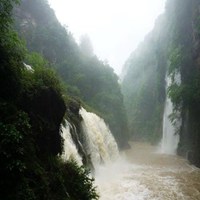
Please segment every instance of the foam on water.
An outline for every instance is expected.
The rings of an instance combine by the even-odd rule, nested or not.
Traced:
[[[111,164],[99,167],[96,173],[96,182],[100,195],[101,195],[100,200],[200,200],[200,183],[199,185],[200,177],[200,173],[199,169],[193,167],[188,164],[186,160],[183,159],[176,156],[168,155],[170,156],[154,153],[156,149],[149,145],[149,149],[146,145],[140,145],[134,144],[135,147],[126,153],[128,159],[119,159],[115,162]]]
[[[128,163],[125,159],[118,159],[117,161],[111,164],[99,167],[96,172],[96,182],[101,198],[99,199],[104,200],[129,200],[133,199],[142,200],[150,196],[151,192],[150,190],[141,184],[140,183],[137,179],[132,179],[131,174],[132,174],[134,170],[136,170],[140,168],[139,166]]]

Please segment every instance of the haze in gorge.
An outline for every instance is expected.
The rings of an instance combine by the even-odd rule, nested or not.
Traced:
[[[110,0],[108,1],[104,0],[100,1],[96,0],[88,0],[84,1],[76,0],[75,1],[71,0],[66,1],[64,0],[49,0],[50,5],[55,11],[56,15],[61,23],[67,26],[74,36],[78,43],[82,35],[88,35],[93,45],[95,54],[102,60],[106,60],[114,69],[117,74],[120,74],[124,63],[131,53],[144,38],[147,33],[151,30],[158,15],[164,12],[165,2],[167,0],[156,0],[152,1],[144,0],[116,0],[118,1]]]
[[[200,47],[200,0],[156,0],[152,1],[144,0],[104,1],[88,0],[84,1],[58,0],[1,0],[0,5],[0,162],[0,199],[7,200],[118,200],[200,200]]]

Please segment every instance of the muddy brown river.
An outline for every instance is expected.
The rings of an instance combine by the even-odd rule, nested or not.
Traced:
[[[200,170],[194,166],[190,165],[186,160],[178,156],[159,154],[156,147],[142,143],[132,143],[132,148],[128,150],[115,162],[111,163],[108,165],[99,167],[96,172],[96,183],[100,196],[100,200],[200,200]]]

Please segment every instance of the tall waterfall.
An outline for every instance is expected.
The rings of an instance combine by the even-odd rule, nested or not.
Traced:
[[[62,129],[62,134],[64,141],[64,151],[62,155],[62,157],[64,160],[68,160],[72,159],[76,160],[78,164],[82,164],[82,159],[78,152],[78,151],[75,144],[74,144],[70,131],[71,124],[66,120],[65,119],[66,126],[63,126]]]
[[[113,136],[107,125],[105,124],[104,120],[95,114],[94,113],[88,112],[83,108],[81,108],[80,113],[83,119],[82,123],[82,127],[84,134],[84,142],[86,147],[86,151],[91,157],[92,163],[96,166],[103,162],[104,163],[114,160],[118,157],[119,153],[117,145]]]
[[[161,145],[161,152],[167,154],[176,154],[177,149],[179,141],[179,136],[177,133],[178,128],[180,128],[180,123],[181,123],[179,119],[180,116],[179,112],[176,120],[174,124],[173,125],[169,117],[173,112],[173,105],[171,100],[168,96],[167,93],[167,89],[171,84],[171,78],[169,77],[166,78],[166,98],[164,111],[163,120],[163,135]],[[180,74],[176,74],[175,79],[176,83],[180,83]]]

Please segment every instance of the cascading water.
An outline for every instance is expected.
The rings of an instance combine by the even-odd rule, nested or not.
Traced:
[[[133,199],[142,200],[157,200],[161,199],[166,200],[172,200],[199,199],[200,191],[199,183],[200,179],[200,171],[192,166],[188,165],[187,161],[175,156],[163,155],[155,153],[155,148],[152,146],[147,144],[133,143],[130,149],[125,152],[127,157],[124,159],[119,157],[117,145],[109,129],[106,125],[103,119],[92,113],[88,112],[82,108],[80,112],[83,119],[82,123],[83,135],[84,138],[83,147],[91,156],[93,164],[98,168],[95,171],[95,181],[101,200],[129,200]],[[65,160],[72,158],[81,163],[81,158],[72,137],[75,127],[66,121],[66,126],[62,128],[64,141],[64,152],[62,156]],[[171,110],[166,106],[166,110],[172,111],[173,106],[170,101],[169,106]],[[99,165],[103,160],[106,165]],[[107,162],[116,159],[119,158],[114,162]],[[166,115],[168,119],[167,112]]]
[[[114,138],[111,132],[108,127],[105,123],[103,119],[102,119],[94,113],[88,112],[85,109],[81,108],[80,113],[81,117],[82,115],[83,120],[81,124],[82,128],[82,132],[83,144],[81,144],[82,147],[86,152],[88,156],[91,156],[91,160],[94,166],[97,166],[102,163],[106,163],[117,158],[119,154],[118,148]],[[64,139],[64,151],[62,157],[65,160],[73,159],[75,160],[80,164],[82,164],[82,159],[78,152],[77,147],[72,138],[72,134],[78,134],[76,133],[71,133],[69,129],[73,130],[77,129],[66,120],[66,126],[62,126],[62,135]]]
[[[167,154],[176,154],[176,151],[178,146],[179,140],[179,136],[177,133],[177,131],[180,127],[181,122],[179,119],[180,115],[181,114],[177,113],[177,117],[175,120],[174,124],[173,125],[170,119],[170,116],[173,112],[173,105],[171,100],[168,96],[166,91],[166,98],[164,111],[163,118],[163,135],[161,145],[161,152]],[[171,79],[172,78],[168,77],[166,79],[166,90],[167,92],[167,88],[171,85]],[[176,83],[180,84],[180,73],[176,74],[175,79]]]
[[[84,135],[84,141],[86,148],[86,150],[87,154],[91,156],[92,163],[96,166],[97,166],[103,162],[104,163],[114,160],[118,157],[119,153],[117,145],[113,136],[107,125],[103,122],[105,121],[95,114],[90,112],[88,112],[83,108],[81,108],[80,113],[83,119],[82,123],[82,127]]]
[[[74,143],[72,139],[72,137],[70,131],[71,124],[66,120],[65,119],[66,126],[63,126],[62,129],[62,134],[64,141],[64,151],[62,155],[62,157],[64,160],[68,160],[73,159],[77,161],[77,163],[81,165],[82,163],[82,159],[78,152],[78,151],[75,144]]]

